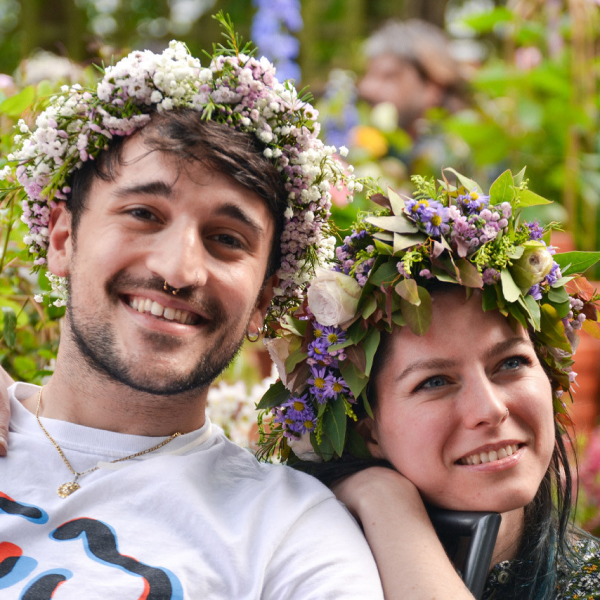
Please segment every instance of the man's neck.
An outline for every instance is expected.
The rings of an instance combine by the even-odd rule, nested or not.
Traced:
[[[187,433],[198,429],[204,425],[207,390],[197,390],[171,396],[158,396],[136,390],[108,378],[78,361],[60,361],[60,351],[55,372],[49,383],[44,386],[39,414],[44,417],[66,421],[94,428],[123,433],[156,437],[172,435],[176,431]],[[24,400],[23,405],[35,415],[38,404],[38,393]]]

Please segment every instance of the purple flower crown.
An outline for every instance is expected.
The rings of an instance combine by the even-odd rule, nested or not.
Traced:
[[[18,122],[17,149],[8,157],[9,167],[0,171],[0,179],[15,179],[18,183],[0,188],[0,198],[15,193],[22,198],[22,219],[30,229],[25,239],[36,270],[46,265],[50,212],[55,203],[67,199],[73,174],[85,162],[96,158],[116,136],[129,136],[149,122],[152,113],[184,108],[196,109],[203,117],[254,135],[265,145],[264,155],[274,163],[284,182],[288,200],[281,246],[282,264],[278,274],[280,280],[271,309],[271,318],[300,304],[306,285],[317,265],[327,265],[332,261],[335,242],[328,229],[332,185],[341,188],[352,181],[346,189],[360,189],[361,185],[332,157],[336,149],[319,141],[318,114],[306,97],[300,97],[291,81],[278,83],[273,65],[265,58],[255,59],[250,43],[242,47],[230,21],[220,14],[216,18],[220,21],[229,45],[217,47],[208,67],[202,67],[199,60],[191,56],[183,43],[174,41],[160,56],[149,51],[136,51],[106,69],[96,88],[87,90],[78,85],[63,86],[62,93],[51,98],[48,106],[38,117],[33,132],[22,119]],[[63,305],[65,287],[58,278],[50,277],[54,290],[55,304]]]
[[[573,252],[557,254],[549,244],[550,232],[557,224],[542,227],[538,222],[520,222],[521,208],[550,202],[528,190],[522,174],[503,173],[485,195],[475,182],[449,169],[458,179],[457,185],[414,177],[415,197],[405,199],[390,190],[370,197],[384,208],[376,214],[361,214],[352,232],[336,250],[337,264],[330,270],[320,270],[308,289],[307,300],[297,313],[284,316],[274,338],[265,342],[282,378],[260,400],[261,456],[323,460],[338,458],[346,451],[363,458],[369,454],[354,426],[359,414],[372,415],[366,392],[374,357],[383,332],[406,326],[416,335],[425,335],[431,323],[431,299],[428,288],[433,280],[481,290],[484,311],[496,309],[531,332],[538,355],[552,375],[555,413],[566,413],[562,397],[574,379],[572,355],[578,343],[577,330],[583,328],[597,338],[600,334],[596,304],[600,296],[580,274],[600,259],[600,252]]]

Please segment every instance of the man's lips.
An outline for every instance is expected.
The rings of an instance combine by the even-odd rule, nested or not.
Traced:
[[[155,294],[148,295],[132,294],[123,297],[124,301],[133,309],[143,314],[151,315],[156,318],[174,322],[186,325],[197,325],[207,320],[204,316],[192,310],[186,303],[169,298],[157,298]]]

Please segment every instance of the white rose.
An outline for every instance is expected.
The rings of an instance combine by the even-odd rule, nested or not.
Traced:
[[[289,355],[289,345],[290,343],[288,339],[281,337],[283,338],[264,338],[263,342],[268,351],[271,358],[277,369],[278,373],[283,385],[287,387],[287,376],[285,366],[285,362]]]
[[[362,289],[355,279],[340,272],[330,271],[321,268],[317,268],[315,277],[311,283],[307,295],[309,308],[319,323],[325,326],[342,326],[355,316]]]
[[[299,439],[288,439],[287,442],[289,446],[297,457],[302,460],[312,462],[322,462],[323,458],[315,452],[310,440],[310,433],[306,432]]]

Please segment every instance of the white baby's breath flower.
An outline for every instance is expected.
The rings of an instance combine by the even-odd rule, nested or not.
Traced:
[[[346,146],[342,146],[339,148],[339,152],[340,156],[345,157],[348,155],[349,151],[347,147]]]

